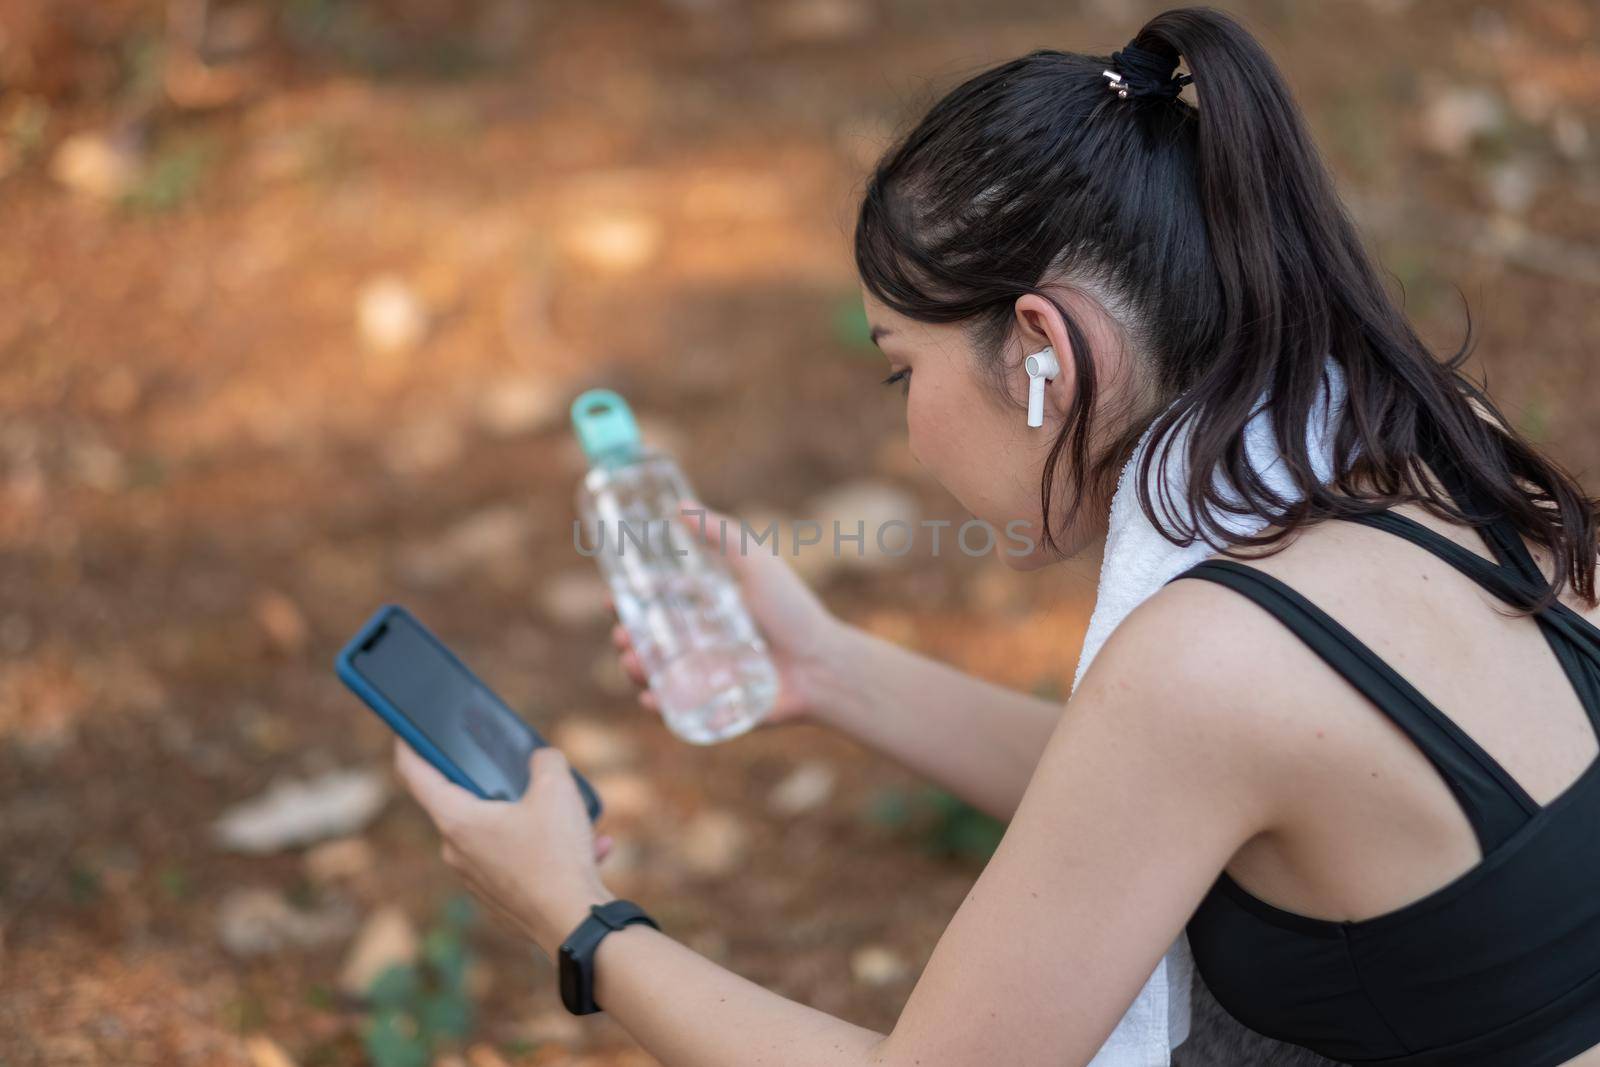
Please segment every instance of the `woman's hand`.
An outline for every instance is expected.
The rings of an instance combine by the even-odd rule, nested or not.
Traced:
[[[791,567],[768,547],[752,546],[749,552],[742,551],[739,520],[705,508],[697,502],[685,502],[680,519],[709,551],[719,554],[740,584],[743,597],[771,652],[781,680],[778,701],[765,721],[768,725],[798,719],[814,711],[817,698],[826,688],[825,673],[833,656],[831,650],[847,631]],[[638,701],[646,708],[659,714],[659,702],[649,688],[648,676],[624,626],[619,622],[613,626],[611,636],[625,674],[639,687]]]
[[[483,800],[452,782],[398,738],[394,747],[396,768],[407,788],[428,813],[444,839],[443,859],[461,874],[473,891],[539,944],[554,959],[561,943],[585,917],[591,905],[615,899],[601,881],[596,865],[611,850],[611,838],[594,836],[583,800],[563,753],[550,746],[535,749],[530,759],[530,784],[518,802]]]

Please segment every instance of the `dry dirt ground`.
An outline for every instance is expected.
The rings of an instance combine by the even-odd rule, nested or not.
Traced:
[[[228,853],[211,834],[217,813],[278,783],[338,768],[387,774],[388,734],[332,677],[333,652],[378,602],[408,603],[528,716],[590,762],[622,844],[613,887],[646,902],[672,932],[757,982],[863,1024],[886,1029],[982,860],[917,814],[919,782],[835,735],[796,725],[704,749],[680,743],[637,707],[612,664],[587,562],[571,550],[572,491],[580,468],[562,417],[567,398],[595,383],[622,389],[712,503],[733,512],[805,516],[840,485],[926,517],[964,517],[907,454],[900,398],[858,336],[849,235],[862,174],[887,138],[965,74],[1039,46],[1109,53],[1159,7],[1119,3],[665,0],[655,3],[0,3],[0,460],[0,1064],[362,1064],[364,1009],[337,986],[355,931],[384,907],[424,930],[457,887],[419,810],[398,794],[336,849]],[[1473,366],[1510,413],[1591,484],[1599,475],[1600,13],[1580,0],[1497,5],[1423,0],[1229,4],[1257,28],[1293,82],[1357,215],[1428,340],[1453,351],[1468,300],[1479,342]],[[1029,576],[949,553],[940,559],[815,574],[828,602],[851,620],[1019,688],[1067,687],[1092,599],[1094,559]],[[475,1029],[444,1063],[652,1064],[612,1022],[563,1018],[549,965],[486,918],[470,933]],[[256,908],[285,929],[274,948],[227,936],[229,910]]]

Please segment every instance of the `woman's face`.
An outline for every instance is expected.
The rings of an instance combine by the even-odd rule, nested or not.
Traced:
[[[1003,353],[1003,395],[997,395],[992,375],[981,367],[959,324],[928,324],[909,319],[880,304],[863,286],[863,300],[873,337],[905,391],[910,450],[918,461],[977,518],[992,526],[996,553],[1014,569],[1034,569],[1060,558],[1043,549],[1040,491],[1046,457],[1079,393],[1064,321],[1051,302],[1029,293],[1017,299],[1013,349]],[[1117,388],[1105,366],[1123,363],[1112,322],[1098,304],[1075,293],[1059,295],[1089,333],[1108,396]],[[1028,379],[1022,360],[1048,345],[1055,348],[1062,374],[1047,386],[1043,427],[1026,426]],[[1104,507],[1086,505],[1072,528],[1060,531],[1061,555],[1072,556],[1105,531]],[[1058,485],[1068,485],[1070,459],[1064,456],[1057,469]],[[1054,494],[1052,504],[1065,510],[1064,489]]]

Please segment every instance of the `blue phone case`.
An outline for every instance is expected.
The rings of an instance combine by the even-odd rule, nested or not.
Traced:
[[[389,604],[379,608],[346,644],[336,658],[335,667],[338,677],[420,755],[454,783],[485,799],[490,799],[487,793],[473,781],[440,749],[429,740],[401,710],[397,708],[356,669],[353,660],[357,652],[379,628],[395,617],[404,617],[472,682],[483,687],[506,714],[510,723],[528,736],[534,748],[548,745],[544,738],[476,677],[456,655],[412,614],[399,605]],[[592,785],[574,768],[572,774],[584,800],[591,822],[598,819],[603,809],[599,798]]]

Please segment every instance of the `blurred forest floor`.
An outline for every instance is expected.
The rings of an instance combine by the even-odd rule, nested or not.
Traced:
[[[993,842],[996,827],[844,740],[807,725],[774,729],[705,750],[678,742],[637,706],[611,658],[599,580],[571,546],[572,493],[583,466],[565,428],[566,401],[591,384],[620,388],[714,506],[746,516],[965,518],[908,456],[900,397],[863,337],[849,239],[861,178],[889,137],[964,75],[1040,46],[1109,53],[1160,7],[1114,3],[672,0],[570,4],[508,0],[0,0],[0,1065],[653,1064],[612,1021],[564,1014],[548,962],[487,918],[469,922],[424,816],[389,781],[389,735],[330,673],[340,643],[381,601],[406,602],[595,779],[621,847],[606,867],[613,890],[643,901],[675,935],[755,981],[862,1024],[886,1029]],[[1461,343],[1465,295],[1478,339],[1472,367],[1520,424],[1594,487],[1600,461],[1600,10],[1579,0],[1504,5],[1426,0],[1236,3],[1293,81],[1352,207],[1426,339],[1448,353]],[[805,568],[834,608],[855,622],[998,681],[1056,695],[1069,687],[1098,569],[1091,558],[1031,576],[949,552]],[[276,839],[255,850],[217,830],[221,813],[266,795]],[[315,819],[268,791],[293,782],[317,791]]]

